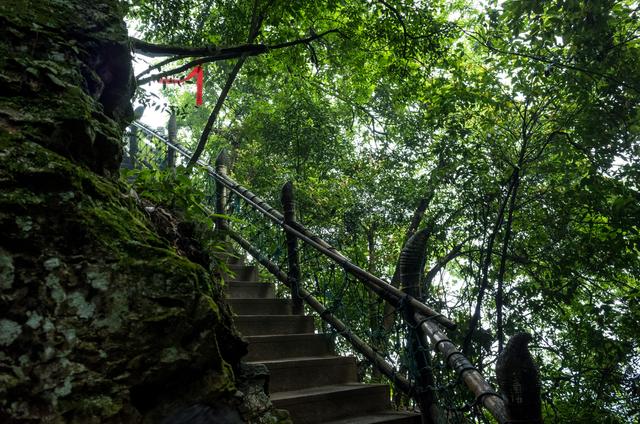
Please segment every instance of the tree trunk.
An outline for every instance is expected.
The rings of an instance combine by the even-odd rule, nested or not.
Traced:
[[[496,317],[498,346],[498,353],[502,352],[504,343],[503,309],[503,285],[506,268],[506,263],[509,243],[510,243],[515,205],[520,180],[518,170],[516,170],[514,177],[515,180],[513,190],[510,201],[507,220],[505,227],[505,233],[502,247],[500,264],[497,281],[496,302]]]
[[[242,55],[237,61],[229,74],[217,100],[213,110],[208,119],[193,154],[188,163],[187,167],[193,167],[198,161],[203,152],[214,125],[222,109],[222,107],[235,80],[238,74],[249,55]],[[247,44],[253,43],[259,34],[268,6],[261,12],[258,11],[258,0],[254,0],[253,14],[247,39]],[[235,156],[234,151],[231,156]]]
[[[504,220],[504,213],[514,186],[514,181],[515,170],[510,179],[510,183],[497,215],[492,231],[487,242],[487,247],[484,256],[484,260],[481,269],[481,279],[478,285],[478,293],[474,313],[471,319],[463,345],[463,355],[468,356],[472,338],[481,317],[481,307],[485,292],[487,288],[489,280],[488,274],[492,259],[495,240]]]

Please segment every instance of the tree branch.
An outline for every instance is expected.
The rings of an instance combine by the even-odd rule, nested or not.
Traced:
[[[136,80],[140,80],[142,76],[143,76],[157,69],[159,69],[168,64],[177,61],[181,59],[181,57],[177,56],[178,57],[174,56],[166,59],[156,64],[151,66],[137,75],[135,77]]]
[[[437,274],[450,262],[458,257],[462,255],[467,252],[462,252],[462,248],[468,239],[454,246],[448,254],[438,260],[436,264],[429,270],[423,280],[423,286],[428,288]]]
[[[289,47],[300,44],[307,44],[315,40],[322,38],[328,34],[335,33],[340,34],[344,38],[346,38],[344,34],[340,30],[336,29],[331,29],[318,34],[313,34],[308,37],[287,42],[282,43],[269,46],[268,47],[269,50],[281,49],[284,48]]]
[[[228,76],[224,86],[219,96],[215,106],[208,119],[195,150],[187,165],[190,169],[198,161],[205,147],[214,124],[219,114],[231,88],[240,70],[248,57],[247,55],[242,55],[236,63]],[[254,42],[258,35],[264,19],[267,8],[264,11],[258,12],[258,6],[259,0],[254,0],[252,16],[249,32],[247,40],[249,44]]]
[[[234,58],[238,58],[244,54],[252,55],[264,53],[270,50],[280,49],[300,44],[305,44],[313,41],[332,33],[338,33],[343,36],[339,29],[331,29],[318,34],[313,34],[308,37],[272,45],[258,44],[247,44],[230,47],[223,47],[212,45],[201,47],[188,47],[157,44],[150,43],[130,36],[131,44],[135,52],[150,56],[165,56],[196,57],[209,56],[213,57],[224,56],[225,59]]]
[[[164,63],[172,62],[181,58],[192,57],[200,57],[180,67],[153,75],[138,81],[138,85],[142,85],[151,81],[184,72],[197,65],[218,61],[246,57],[255,56],[266,53],[270,51],[290,47],[301,44],[306,44],[332,33],[336,33],[343,34],[337,29],[331,29],[318,34],[314,34],[308,37],[277,44],[273,45],[255,44],[247,44],[231,47],[223,47],[211,46],[194,48],[152,44],[135,38],[131,38],[134,50],[143,54],[153,56],[161,56],[174,55],[174,57]],[[149,69],[140,74],[141,75],[148,73]]]
[[[208,56],[219,54],[224,48],[215,45],[211,45],[202,47],[192,47],[176,46],[160,44],[155,44],[144,41],[134,37],[130,37],[131,44],[135,52],[144,54],[148,56],[178,56],[185,57]]]
[[[487,288],[489,280],[489,270],[492,259],[495,240],[503,224],[504,214],[515,183],[515,168],[510,178],[510,183],[507,192],[502,201],[495,221],[491,232],[487,241],[486,255],[479,270],[480,276],[478,287],[478,291],[474,314],[472,316],[468,328],[467,333],[464,339],[462,352],[468,356],[471,346],[472,338],[481,316],[481,308],[485,292]]]
[[[263,51],[259,51],[242,54],[233,53],[226,56],[221,55],[219,56],[210,56],[198,58],[171,70],[152,75],[137,81],[137,84],[140,86],[152,81],[158,80],[165,77],[185,72],[198,65],[206,63],[211,63],[217,61],[225,60],[244,57],[255,56],[262,53],[266,53],[266,49]]]
[[[395,15],[397,20],[398,20],[402,27],[403,33],[403,57],[406,58],[407,52],[407,44],[408,32],[403,18],[399,11],[393,6],[384,0],[378,0],[378,2],[382,4],[387,8]]]

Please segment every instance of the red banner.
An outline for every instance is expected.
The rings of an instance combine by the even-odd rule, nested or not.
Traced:
[[[162,78],[158,81],[164,84],[180,84],[193,78],[196,77],[196,106],[202,105],[203,101],[202,92],[203,94],[203,82],[204,74],[202,66],[198,65],[183,79],[167,78]]]

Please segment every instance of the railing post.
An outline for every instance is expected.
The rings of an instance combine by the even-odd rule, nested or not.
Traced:
[[[131,125],[129,133],[129,152],[128,152],[131,169],[135,169],[137,160],[138,152],[138,144],[137,129]]]
[[[226,206],[228,195],[228,190],[223,184],[216,180],[215,207],[215,213],[218,215],[226,215]],[[228,165],[228,157],[226,149],[222,149],[216,159],[215,165],[216,173],[226,177]],[[227,220],[220,216],[217,216],[215,220],[216,229],[221,232],[225,232],[230,228]]]
[[[176,145],[177,137],[177,122],[176,115],[175,111],[172,111],[168,122],[167,132],[168,134],[168,140],[172,145]],[[176,159],[175,154],[175,150],[171,147],[167,145],[167,156],[166,158],[167,168],[171,169],[175,169],[175,161]]]
[[[300,295],[300,273],[298,253],[298,242],[296,236],[286,232],[288,268],[288,276],[291,282],[292,310],[292,314],[301,315],[304,313],[303,300]],[[281,201],[283,207],[285,224],[290,225],[295,225],[295,205],[292,182],[288,181],[282,188]]]

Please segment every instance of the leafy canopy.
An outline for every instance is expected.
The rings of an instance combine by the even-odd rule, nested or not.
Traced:
[[[639,296],[640,242],[640,24],[638,2],[604,0],[582,1],[322,1],[131,1],[130,16],[140,22],[145,41],[188,47],[245,45],[257,15],[264,17],[252,44],[274,46],[333,31],[313,40],[247,57],[225,100],[205,148],[204,157],[213,157],[222,146],[232,149],[234,178],[277,205],[278,187],[288,179],[295,182],[302,222],[326,233],[353,259],[391,280],[401,244],[415,208],[422,199],[427,206],[420,225],[433,228],[428,246],[428,300],[459,320],[461,331],[455,336],[481,370],[489,367],[506,338],[523,329],[534,332],[533,350],[541,366],[546,419],[552,422],[628,422],[638,419],[640,400]],[[193,97],[181,90],[167,90],[174,107],[190,111],[181,118],[181,142],[194,148],[211,108],[239,57],[206,63],[205,107],[191,112]],[[162,68],[166,70],[191,59],[183,58]]]

